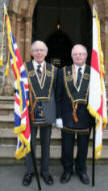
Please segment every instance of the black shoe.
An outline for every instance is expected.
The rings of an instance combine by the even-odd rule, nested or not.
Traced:
[[[64,172],[61,177],[60,182],[63,184],[68,183],[70,181],[72,174],[73,173],[68,173]]]
[[[78,167],[76,165],[75,167],[76,173],[77,173],[82,183],[87,184],[89,184],[90,183],[89,178],[87,174],[88,173],[82,173],[80,172]]]
[[[82,183],[86,184],[86,185],[90,183],[88,175],[85,173],[81,174],[80,173],[79,177]]]
[[[41,173],[41,177],[42,177],[45,183],[45,184],[50,185],[54,184],[54,183],[53,179],[51,175],[46,176]]]
[[[26,173],[24,176],[23,181],[23,185],[26,186],[30,185],[31,182],[34,175],[33,173]]]

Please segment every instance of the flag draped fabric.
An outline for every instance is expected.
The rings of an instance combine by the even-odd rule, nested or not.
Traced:
[[[17,134],[17,149],[15,155],[16,158],[19,159],[23,157],[29,152],[30,152],[30,126],[28,109],[29,101],[29,90],[27,74],[22,60],[14,37],[12,33],[11,28],[10,22],[6,7],[4,5],[4,11],[6,26],[7,35],[9,52],[10,52],[10,61],[11,65],[15,78],[15,89],[14,108],[14,123],[15,127],[14,129],[14,133]]]
[[[106,126],[107,122],[107,113],[106,98],[106,94],[104,80],[104,72],[103,59],[103,55],[101,46],[100,33],[100,23],[96,9],[93,6],[93,44],[91,62],[91,68],[90,79],[89,92],[88,109],[92,116],[94,116],[96,120],[96,130],[95,149],[95,157],[96,159],[100,158],[102,149],[102,139],[104,127]]]

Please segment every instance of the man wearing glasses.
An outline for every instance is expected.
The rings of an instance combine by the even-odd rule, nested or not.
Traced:
[[[87,105],[89,88],[90,66],[86,65],[87,54],[87,50],[83,45],[79,44],[76,44],[72,49],[71,56],[73,60],[73,65],[68,67],[64,67],[61,71],[58,72],[57,89],[57,116],[56,125],[58,128],[62,128],[62,162],[64,170],[64,171],[60,179],[61,183],[66,183],[70,180],[73,173],[73,167],[74,163],[73,158],[74,154],[75,136],[77,136],[77,154],[75,162],[75,169],[81,181],[85,184],[89,184],[89,178],[87,174],[87,169],[86,164],[88,149],[89,138],[91,129],[94,125],[94,120],[87,110]]]
[[[46,184],[51,185],[53,184],[53,179],[49,172],[49,159],[51,131],[51,125],[56,122],[55,121],[56,117],[55,96],[56,76],[56,69],[53,65],[46,63],[45,59],[46,55],[47,57],[48,49],[46,45],[43,41],[35,41],[31,46],[31,54],[33,58],[33,60],[29,62],[26,63],[26,68],[28,76],[29,82],[29,92],[30,106],[29,110],[31,125],[31,136],[33,148],[33,149],[35,153],[36,143],[36,137],[38,128],[39,126],[40,132],[41,153],[41,175],[43,179]],[[32,162],[31,155],[32,154],[28,154],[26,157],[27,172],[24,176],[23,181],[23,186],[27,186],[31,183],[33,175],[34,175]]]

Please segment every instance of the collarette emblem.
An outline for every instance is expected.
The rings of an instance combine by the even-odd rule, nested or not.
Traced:
[[[70,70],[66,73],[69,75],[71,75],[71,71]]]

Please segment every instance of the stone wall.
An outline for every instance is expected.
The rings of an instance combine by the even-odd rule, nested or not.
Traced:
[[[5,35],[4,44],[4,51],[3,58],[4,62],[3,67],[0,67],[0,95],[4,94],[5,93],[4,91],[4,87],[6,84],[8,80],[9,85],[10,83],[9,84],[9,79],[7,80],[5,76],[4,74],[6,65],[7,52],[6,51],[7,47],[6,46],[6,37]],[[1,47],[3,35],[3,27],[2,29],[3,23],[3,12],[4,2],[8,8],[9,2],[9,0],[0,0],[0,55],[1,53]],[[5,94],[10,94],[11,93],[7,93]],[[7,88],[8,90],[8,87]]]

